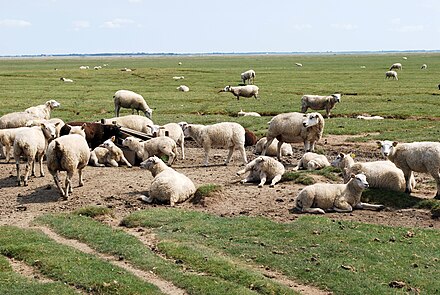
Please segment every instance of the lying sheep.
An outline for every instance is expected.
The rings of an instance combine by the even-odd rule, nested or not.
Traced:
[[[359,209],[380,210],[384,208],[384,206],[365,203],[361,203],[361,195],[363,190],[369,187],[367,180],[365,175],[361,174],[356,175],[352,174],[349,182],[345,184],[335,184],[321,183],[310,185],[300,191],[296,199],[296,210],[302,213],[306,213],[325,214],[326,211],[332,211],[344,213],[352,212],[353,209]]]
[[[237,114],[239,116],[250,116],[261,117],[261,115],[259,113],[255,112],[245,112],[241,109]]]
[[[16,163],[17,179],[18,186],[21,186],[20,169],[20,157],[24,157],[26,160],[26,167],[23,182],[24,186],[28,186],[28,179],[30,170],[32,165],[32,176],[35,176],[35,166],[34,162],[38,160],[40,167],[40,173],[41,177],[44,177],[43,162],[43,157],[46,151],[48,144],[48,142],[55,138],[56,134],[56,125],[49,123],[42,123],[41,125],[27,128],[16,133],[13,147],[15,163]]]
[[[6,159],[6,163],[9,163],[11,156],[13,156],[13,144],[17,133],[23,130],[30,129],[27,127],[17,127],[19,128],[0,129],[0,147],[3,153],[3,147],[4,149],[4,155]]]
[[[386,157],[399,168],[402,169],[405,179],[406,186],[405,193],[411,193],[412,189],[411,179],[414,171],[417,172],[430,173],[436,182],[437,188],[437,192],[434,199],[440,199],[440,176],[439,172],[440,168],[440,143],[436,142],[424,142],[402,143],[387,141],[377,141],[380,146],[382,155]]]
[[[52,141],[47,148],[47,166],[49,171],[53,177],[56,185],[60,192],[61,197],[65,200],[67,200],[70,192],[72,194],[72,187],[71,180],[75,172],[78,171],[79,181],[79,185],[80,187],[84,185],[82,170],[87,166],[90,156],[90,151],[85,137],[85,133],[83,130],[80,134],[70,134],[63,136]],[[58,171],[66,171],[67,175],[65,181],[65,186],[64,189],[61,185]],[[77,128],[75,128],[75,132],[77,132]]]
[[[355,118],[359,119],[368,120],[382,120],[385,118],[381,116],[369,116],[359,115]]]
[[[177,81],[177,80],[181,80],[184,79],[184,76],[173,76],[173,79]]]
[[[328,96],[310,95],[306,95],[302,96],[301,101],[301,112],[304,113],[306,112],[309,107],[313,110],[326,110],[326,117],[330,119],[330,112],[334,107],[337,103],[339,103],[341,99],[341,94],[333,94]]]
[[[37,115],[25,112],[12,112],[14,113],[9,113],[4,115],[0,117],[0,129],[15,128],[21,127],[25,127],[27,122],[31,120],[40,119]]]
[[[253,84],[254,80],[256,75],[254,70],[251,69],[251,70],[246,71],[242,73],[241,74],[241,79],[244,85],[245,84]]]
[[[236,87],[231,86],[227,86],[223,89],[218,92],[231,92],[239,101],[240,96],[243,97],[250,97],[254,96],[257,100],[259,98],[258,91],[259,93],[259,89],[257,86],[253,85],[248,85],[244,86],[234,86]]]
[[[89,69],[89,66],[80,66],[79,69],[84,70]]]
[[[139,110],[144,112],[145,116],[151,119],[152,114],[152,110],[147,104],[145,100],[141,95],[129,90],[119,90],[114,94],[115,116],[119,118],[119,114],[121,107],[128,108],[132,109],[132,114],[134,114],[134,111],[137,110],[137,114],[139,114]]]
[[[169,202],[172,207],[177,203],[183,202],[193,196],[196,191],[194,183],[185,175],[176,171],[170,167],[167,166],[162,160],[155,156],[153,156],[144,161],[140,164],[140,168],[149,170],[154,178],[152,182],[145,201],[149,203],[153,202],[153,200],[157,200],[161,202]]]
[[[146,117],[137,115],[126,115],[128,116],[117,117],[106,119],[100,120],[104,124],[116,124],[119,126],[125,127],[131,129],[151,135],[151,130],[148,126],[154,124],[152,120]]]
[[[60,103],[54,100],[49,100],[44,104],[32,107],[26,109],[25,112],[32,114],[41,119],[44,119],[49,120],[51,115],[51,111],[55,108],[56,108],[60,107]]]
[[[247,161],[246,154],[244,146],[245,142],[245,130],[240,124],[233,122],[223,122],[218,124],[209,125],[187,124],[184,128],[184,135],[193,138],[198,144],[204,148],[205,156],[204,165],[207,166],[210,149],[213,147],[222,148],[227,148],[229,151],[225,164],[226,166],[232,157],[234,150],[237,149],[240,151],[244,165]]]
[[[185,137],[183,133],[183,130],[179,124],[175,123],[169,123],[161,126],[157,125],[149,125],[149,126],[154,137],[163,136],[167,136],[174,140],[178,146],[179,145],[181,147],[182,159],[185,159],[184,146],[184,139]]]
[[[276,156],[277,154],[277,149],[278,141],[275,137],[271,144],[267,147],[265,155],[270,156]],[[288,143],[283,143],[281,146],[281,156],[289,156],[293,155],[293,153],[292,146]],[[254,153],[257,154],[261,154],[267,141],[267,137],[262,137],[256,144]]]
[[[318,170],[331,165],[326,156],[324,155],[318,154],[311,152],[306,152],[302,157],[298,163],[296,168],[293,170]]]
[[[284,166],[280,162],[270,157],[264,156],[260,156],[255,159],[247,164],[245,167],[237,172],[237,175],[241,175],[247,173],[245,172],[250,172],[246,178],[241,181],[242,183],[251,182],[259,182],[258,187],[263,187],[267,180],[271,182],[270,187],[274,187],[275,184],[280,181],[283,174],[284,174],[285,170]]]
[[[183,92],[187,92],[189,91],[189,87],[185,85],[180,85],[180,86],[176,88],[178,90]]]
[[[332,166],[342,169],[342,174],[345,184],[350,180],[351,173],[352,174],[364,173],[371,188],[377,188],[403,192],[405,189],[405,179],[402,170],[398,168],[390,161],[354,162],[354,160],[350,154],[340,153],[332,163]],[[411,187],[415,188],[415,181],[412,176]]]
[[[385,77],[386,79],[391,78],[397,80],[398,80],[397,73],[398,72],[392,71],[388,71],[385,73]]]
[[[120,165],[117,163],[125,163],[129,168],[133,167],[125,157],[123,151],[119,147],[114,144],[115,139],[116,140],[115,136],[112,136],[111,138],[105,141],[102,145],[97,147],[91,152],[89,162],[90,165],[98,167],[105,167],[107,164],[113,167],[117,167]]]
[[[60,80],[64,82],[71,83],[73,82],[73,80],[68,78],[61,77]]]
[[[135,137],[130,136],[123,139],[122,145],[127,147],[136,153],[137,157],[144,161],[150,157],[155,156],[163,156],[165,155],[169,157],[168,164],[170,167],[173,163],[176,157],[177,150],[175,141],[168,137],[158,137],[150,139],[146,141],[142,141]]]
[[[321,139],[324,128],[324,118],[318,113],[313,113],[305,114],[293,112],[291,113],[286,113],[280,114],[272,118],[269,124],[267,135],[267,141],[263,150],[262,155],[266,154],[267,149],[272,143],[275,138],[279,140],[277,147],[277,157],[279,161],[281,158],[281,145],[285,142],[289,143],[300,142],[304,143],[305,152],[314,151],[315,143]]]
[[[389,70],[390,71],[395,70],[393,69],[397,69],[401,70],[402,68],[402,64],[400,63],[395,63],[393,64],[392,64]]]

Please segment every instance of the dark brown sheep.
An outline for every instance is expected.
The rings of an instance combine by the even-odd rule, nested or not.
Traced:
[[[69,126],[81,126],[85,124],[84,130],[86,134],[86,140],[90,148],[94,149],[101,144],[106,140],[114,136],[118,137],[120,130],[118,126],[114,125],[105,124],[90,122],[68,122],[61,128],[60,135],[61,136],[69,134],[71,127]]]

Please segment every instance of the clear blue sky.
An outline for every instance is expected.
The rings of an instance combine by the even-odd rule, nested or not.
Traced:
[[[369,0],[365,1],[327,0],[307,1],[285,0],[257,0],[246,1],[219,0],[215,1],[167,0],[0,0],[0,55],[94,53],[164,52],[185,53],[218,52],[263,52],[322,51],[436,50],[440,49],[440,0]]]

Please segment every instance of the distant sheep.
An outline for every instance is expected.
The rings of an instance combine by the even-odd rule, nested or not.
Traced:
[[[424,70],[422,69],[427,69],[427,65],[426,64],[422,64],[421,69]]]
[[[271,144],[267,147],[265,155],[270,156],[276,156],[277,154],[277,149],[278,141],[275,137]],[[293,153],[292,146],[288,143],[283,143],[281,147],[281,156],[289,156],[293,155]],[[255,154],[260,154],[263,152],[267,139],[266,137],[262,137],[256,144],[255,149]]]
[[[294,64],[298,67],[302,67],[303,66],[302,63],[296,63]]]
[[[61,77],[60,80],[64,82],[71,83],[73,82],[73,80],[68,78]]]
[[[130,72],[132,72],[132,69],[128,68],[124,67],[126,68],[122,68],[121,71]]]
[[[183,133],[183,130],[179,124],[175,123],[169,123],[161,126],[157,125],[149,125],[149,126],[154,137],[161,136],[167,136],[174,140],[178,146],[179,145],[181,147],[182,159],[185,159],[184,146],[184,139],[185,137]]]
[[[240,96],[243,97],[255,97],[257,100],[259,97],[259,89],[257,86],[253,85],[248,85],[244,86],[227,86],[223,89],[218,92],[231,92],[239,101]]]
[[[245,112],[241,109],[237,114],[239,116],[250,116],[261,117],[261,115],[259,113],[255,112]]]
[[[119,118],[119,113],[121,108],[127,108],[132,109],[132,115],[136,109],[138,115],[141,110],[150,120],[152,115],[152,110],[147,104],[145,100],[141,95],[129,90],[119,90],[114,94],[115,116]]]
[[[184,76],[174,76],[173,79],[176,80],[180,80],[184,79]]]
[[[89,66],[80,66],[79,69],[84,70],[89,69]]]
[[[44,104],[28,108],[24,111],[31,114],[41,119],[44,119],[49,120],[51,116],[51,111],[56,108],[60,107],[60,103],[54,100],[49,100]]]
[[[387,79],[391,78],[395,80],[398,80],[397,72],[393,71],[387,71],[385,74],[385,78]]]
[[[137,157],[144,161],[150,157],[155,156],[168,156],[168,165],[171,166],[176,158],[177,151],[176,144],[174,140],[168,137],[157,137],[150,139],[146,141],[142,141],[135,137],[130,136],[123,139],[122,145],[127,147],[136,153]]]
[[[178,90],[183,92],[187,92],[189,91],[189,87],[185,85],[180,85],[180,86],[176,88]]]
[[[297,166],[294,170],[318,170],[331,165],[326,156],[324,155],[319,154],[311,152],[306,152],[302,157],[298,163]]]
[[[359,115],[355,118],[359,119],[368,120],[382,120],[385,118],[381,116],[369,116]]]
[[[330,112],[334,107],[335,105],[341,101],[341,94],[333,94],[328,96],[310,95],[306,95],[302,96],[301,101],[301,112],[304,113],[306,112],[309,107],[313,110],[326,110],[326,117],[330,119]]]
[[[247,164],[245,167],[237,172],[237,175],[242,175],[249,171],[249,175],[241,181],[242,183],[251,182],[259,182],[258,187],[263,187],[266,181],[270,181],[270,187],[274,187],[275,184],[280,181],[283,174],[284,174],[285,170],[284,166],[280,162],[270,157],[264,156],[260,156],[255,159]]]
[[[245,84],[253,84],[254,80],[256,75],[254,70],[251,69],[251,70],[246,71],[242,73],[241,74],[241,79],[244,85]]]
[[[402,68],[402,64],[400,63],[394,63],[394,65],[393,63],[389,69],[389,71],[391,71],[397,69],[401,70]]]

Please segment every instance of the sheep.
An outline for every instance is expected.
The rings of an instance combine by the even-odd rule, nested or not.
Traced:
[[[21,185],[20,170],[20,157],[22,156],[26,158],[26,166],[23,181],[24,186],[28,186],[28,179],[30,170],[32,165],[32,176],[35,176],[35,166],[34,162],[38,159],[40,166],[40,176],[44,178],[44,172],[42,163],[45,152],[48,145],[48,142],[55,138],[56,134],[56,124],[46,123],[42,123],[41,125],[27,128],[16,133],[13,148],[17,174],[17,182],[19,187]]]
[[[403,56],[402,59],[407,60],[407,57],[405,56]]]
[[[73,80],[68,78],[61,77],[60,80],[64,82],[71,83],[73,83]]]
[[[51,111],[55,108],[56,108],[60,107],[60,103],[54,100],[50,100],[45,102],[45,104],[27,108],[25,112],[32,114],[41,119],[44,119],[49,120],[51,115]]]
[[[174,76],[173,79],[176,80],[180,80],[184,79],[184,76]]]
[[[243,86],[237,86],[233,87],[231,86],[227,86],[223,89],[218,92],[231,92],[239,101],[239,97],[250,97],[254,96],[257,100],[259,98],[258,91],[259,93],[259,89],[257,86],[253,85],[247,85]]]
[[[359,119],[368,120],[382,120],[385,118],[381,116],[369,116],[359,115],[355,118]]]
[[[376,188],[403,192],[405,189],[405,179],[402,170],[398,168],[390,161],[354,162],[354,160],[350,154],[339,153],[335,160],[330,164],[333,166],[341,169],[344,181],[344,183],[349,182],[351,173],[352,174],[364,173],[371,188]],[[411,187],[415,188],[415,181],[412,176]]]
[[[94,70],[97,70],[102,69],[102,66],[94,66]]]
[[[256,75],[254,70],[251,69],[251,70],[246,71],[242,73],[241,74],[241,79],[244,85],[247,81],[248,84],[253,84],[254,80]]]
[[[391,78],[395,80],[398,80],[397,73],[396,71],[388,71],[385,73],[385,77],[386,79]]]
[[[126,164],[129,168],[133,167],[125,157],[122,150],[114,144],[115,136],[112,136],[111,138],[105,141],[101,146],[97,147],[91,152],[89,162],[90,165],[100,167],[104,167],[106,163],[113,167],[119,167],[118,162],[122,162]]]
[[[150,139],[146,141],[142,141],[135,137],[130,136],[123,139],[122,145],[128,147],[130,150],[135,151],[136,155],[143,161],[152,156],[161,156],[165,155],[169,157],[167,164],[170,166],[172,165],[176,157],[177,150],[175,141],[168,137],[158,137]]]
[[[121,107],[126,108],[132,108],[132,114],[134,114],[134,111],[137,110],[137,114],[139,114],[139,110],[145,113],[145,116],[151,119],[152,114],[153,110],[148,106],[145,100],[141,95],[129,90],[119,90],[114,94],[115,116],[119,118],[119,114]]]
[[[250,172],[246,178],[241,181],[241,183],[252,182],[259,182],[258,187],[262,188],[266,181],[270,181],[270,187],[274,187],[275,184],[281,180],[281,178],[285,171],[284,167],[281,163],[274,159],[270,157],[264,156],[260,156],[250,162],[242,169],[237,172],[237,175],[241,175],[247,172]]]
[[[424,142],[400,143],[386,140],[377,142],[380,146],[382,155],[386,157],[399,168],[402,169],[405,179],[406,187],[405,192],[410,194],[412,190],[412,186],[411,179],[414,171],[417,172],[429,173],[433,177],[436,182],[437,188],[435,199],[440,199],[440,176],[439,172],[440,168],[440,143],[436,142]]]
[[[84,70],[89,69],[89,66],[80,66],[79,69]]]
[[[400,63],[394,63],[394,65],[393,63],[389,69],[389,71],[391,71],[395,69],[397,69],[401,70],[402,68],[402,64]]]
[[[308,186],[301,190],[297,196],[295,210],[304,213],[325,214],[326,211],[333,211],[343,213],[352,212],[353,209],[359,209],[380,210],[384,209],[384,205],[376,205],[361,202],[361,195],[363,190],[369,187],[369,185],[364,174],[352,174],[349,182],[345,184],[337,184],[319,183]]]
[[[275,138],[270,145],[270,146],[267,147],[265,155],[270,156],[276,156],[277,154],[277,150],[278,140]],[[292,146],[288,143],[283,143],[281,147],[281,156],[289,156],[293,155],[293,153]],[[262,137],[256,144],[254,153],[257,154],[261,154],[267,141],[267,137]]]
[[[24,127],[26,126],[26,122],[36,119],[40,119],[37,115],[25,112],[12,112],[14,113],[9,113],[4,115],[0,117],[0,129],[2,129]]]
[[[333,94],[328,96],[310,95],[306,95],[302,96],[301,101],[301,112],[304,113],[306,112],[309,107],[313,110],[326,110],[326,117],[330,119],[330,113],[331,109],[333,109],[335,105],[341,101],[341,94]]]
[[[6,163],[9,163],[11,156],[13,156],[13,151],[12,149],[16,134],[20,131],[25,130],[30,128],[28,127],[17,127],[19,128],[0,129],[0,146],[2,153],[4,147],[4,155],[6,159]]]
[[[178,90],[183,92],[187,92],[189,91],[189,87],[185,85],[180,85],[180,86],[176,88]]]
[[[25,126],[29,127],[36,126],[44,122],[52,123],[54,124],[59,123],[56,128],[56,137],[60,137],[61,130],[62,128],[65,124],[63,120],[58,118],[53,118],[48,120],[42,119],[38,119],[27,121]]]
[[[293,169],[296,170],[318,170],[331,165],[326,156],[324,155],[319,154],[311,152],[306,152],[302,157],[298,163],[296,168]]]
[[[182,159],[185,159],[184,148],[184,139],[185,137],[183,133],[183,129],[176,123],[169,123],[161,126],[157,125],[149,125],[151,132],[155,137],[160,136],[167,136],[174,140],[176,144],[180,146],[182,155]]]
[[[204,165],[208,166],[208,160],[209,152],[212,147],[224,148],[228,148],[229,152],[226,160],[224,164],[227,165],[232,157],[234,150],[238,149],[241,154],[244,165],[247,163],[247,159],[244,146],[245,142],[245,130],[240,124],[233,122],[223,122],[218,124],[209,125],[187,124],[184,128],[184,135],[192,138],[200,145],[204,148],[205,156]]]
[[[81,134],[70,134],[57,138],[50,143],[47,149],[47,166],[49,171],[53,177],[54,181],[60,192],[61,197],[65,200],[67,200],[70,192],[72,194],[72,187],[71,180],[75,172],[78,171],[79,181],[79,185],[80,187],[84,185],[82,170],[87,166],[90,156],[90,151],[85,136],[83,128]],[[59,171],[66,171],[67,175],[65,181],[65,187],[62,188],[59,177]]]
[[[113,136],[119,136],[120,132],[120,128],[118,126],[111,124],[107,125],[99,123],[93,122],[68,122],[61,128],[60,132],[60,136],[66,135],[70,133],[72,126],[84,126],[84,131],[86,135],[86,140],[90,148],[93,149],[100,145],[107,139]],[[139,116],[140,118],[144,118],[148,120],[147,118]]]
[[[422,64],[421,69],[424,70],[422,69],[427,69],[427,65],[426,64]]]
[[[298,67],[302,67],[303,66],[302,63],[296,63],[294,64]]]
[[[171,206],[175,206],[176,203],[184,202],[193,196],[196,191],[194,183],[185,175],[176,171],[172,168],[167,166],[160,158],[153,156],[144,161],[140,164],[140,168],[149,170],[154,178],[150,186],[148,193],[148,197],[144,200],[149,203],[153,202],[153,200],[157,200],[161,202],[169,202]]]
[[[275,138],[279,140],[277,147],[277,156],[278,160],[281,160],[281,145],[285,142],[289,143],[300,142],[304,143],[305,152],[314,151],[315,143],[321,139],[323,133],[325,122],[324,124],[324,119],[320,113],[311,113],[307,114],[292,112],[290,113],[283,113],[276,116],[271,119],[267,133],[267,140],[263,150],[262,155],[266,154],[267,149],[271,144]]]
[[[255,112],[244,112],[241,108],[240,112],[237,113],[238,116],[250,116],[261,117],[261,115],[259,113]]]
[[[126,115],[128,116],[116,117],[102,120],[104,124],[105,123],[116,124],[120,126],[135,130],[141,132],[148,134],[151,134],[151,130],[148,126],[154,124],[152,120],[146,117],[137,115]]]
[[[245,147],[250,146],[252,146],[256,144],[257,142],[257,138],[253,132],[245,128]]]
[[[124,67],[126,68],[122,68],[121,71],[130,72],[132,72],[132,69],[128,68]]]

